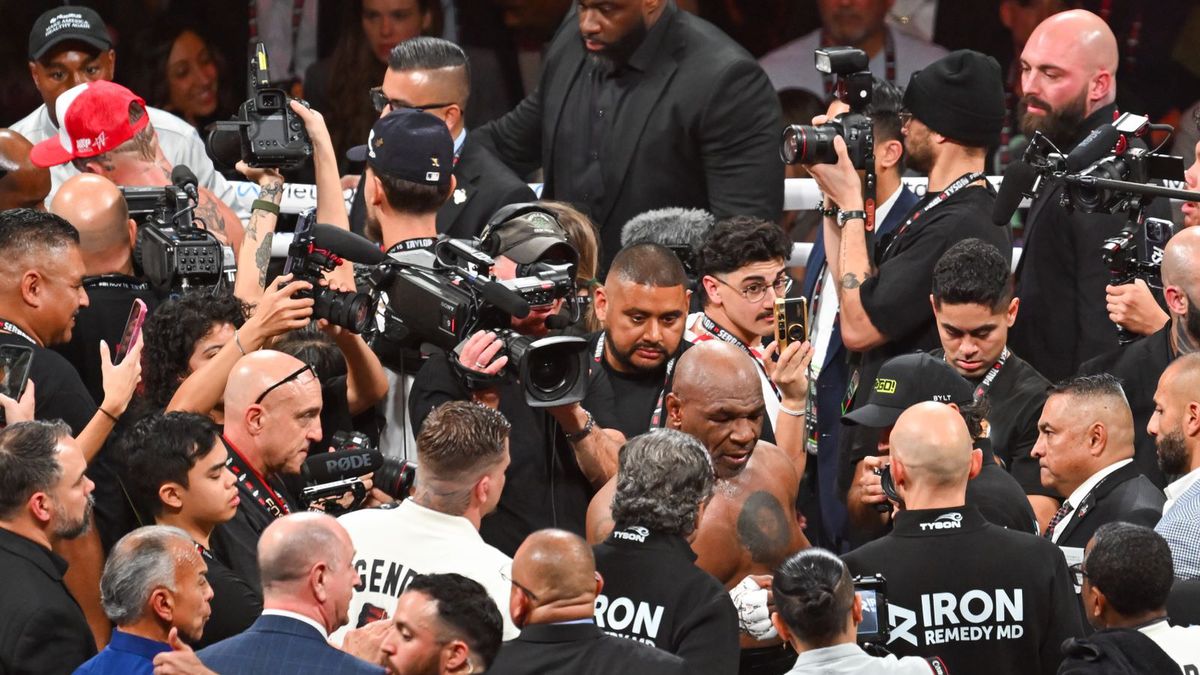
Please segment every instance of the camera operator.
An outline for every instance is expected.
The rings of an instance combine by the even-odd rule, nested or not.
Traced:
[[[51,167],[71,163],[79,171],[103,175],[119,186],[170,186],[173,166],[161,158],[162,152],[155,130],[150,121],[144,100],[120,85],[103,80],[71,87],[55,101],[57,117],[62,120],[62,131],[35,145],[30,158],[36,166]],[[239,251],[244,234],[241,222],[233,211],[204,186],[197,186],[199,200],[193,216],[223,244]]]
[[[478,533],[481,521],[496,508],[505,486],[504,474],[509,464],[508,423],[498,411],[468,402],[450,402],[438,407],[428,416],[417,438],[418,473],[412,496],[391,508],[365,509],[340,517],[339,522],[346,528],[355,547],[355,566],[360,579],[349,607],[350,622],[332,636],[339,643],[348,631],[385,618],[414,575],[455,572],[477,581],[485,587],[499,609],[508,607],[510,585],[502,575],[512,563],[508,556],[484,542]],[[509,640],[518,634],[505,611],[504,634]]]
[[[966,487],[973,463],[970,435],[959,413],[943,403],[924,402],[907,409],[899,418],[891,434],[891,473],[905,509],[897,513],[894,532],[843,556],[852,575],[882,575],[888,584],[888,602],[892,627],[886,647],[898,655],[939,656],[951,673],[1054,674],[1063,658],[1058,650],[1064,639],[1082,635],[1078,606],[1062,554],[1044,538],[995,526],[985,521],[977,509],[965,504]]]
[[[777,569],[773,577],[772,588],[776,609],[771,615],[772,624],[799,656],[790,674],[835,672],[844,675],[926,675],[946,672],[945,666],[936,658],[905,657],[898,659],[892,655],[879,658],[871,656],[856,644],[857,629],[863,618],[863,604],[847,567],[837,556],[823,549],[811,548],[793,555]],[[877,620],[888,621],[881,614]],[[935,660],[941,668],[934,669]]]
[[[1026,223],[1023,251],[1016,271],[1017,293],[1023,305],[1010,337],[1011,346],[1051,382],[1074,374],[1084,362],[1118,347],[1116,328],[1109,317],[1106,294],[1111,275],[1100,253],[1102,243],[1126,226],[1126,216],[1070,212],[1059,203],[1065,184],[1055,181],[1041,188],[1030,207]],[[1021,89],[1024,94],[1017,113],[1026,137],[1039,130],[1064,153],[1070,153],[1090,132],[1113,121],[1116,113],[1118,42],[1104,19],[1084,10],[1073,10],[1049,16],[1033,31],[1021,55]],[[1150,215],[1167,215],[1164,202],[1152,202]],[[1148,296],[1146,287],[1135,284],[1122,292]],[[1150,333],[1158,327],[1144,321],[1137,327]]]
[[[30,208],[43,211],[50,186],[50,175],[48,170],[33,165],[28,158],[33,144],[17,132],[7,129],[0,129],[0,199],[0,210],[15,208]]]
[[[1133,415],[1135,452],[1134,461],[1139,472],[1145,475],[1161,489],[1167,485],[1167,479],[1157,461],[1154,439],[1147,433],[1147,425],[1155,409],[1153,397],[1159,378],[1171,362],[1180,355],[1192,353],[1200,348],[1200,296],[1200,229],[1187,228],[1169,240],[1165,249],[1161,270],[1170,322],[1153,334],[1084,363],[1079,370],[1081,374],[1111,373],[1119,379]]]
[[[937,331],[928,297],[934,266],[945,250],[960,239],[976,237],[997,247],[1007,259],[1012,249],[1006,232],[989,224],[995,194],[984,179],[986,148],[997,141],[1003,119],[1003,82],[996,60],[969,50],[956,51],[913,75],[904,95],[903,131],[909,166],[929,175],[928,190],[890,237],[880,237],[872,252],[865,229],[863,189],[840,136],[833,140],[839,160],[836,165],[816,164],[808,167],[826,197],[823,233],[829,268],[836,283],[841,338],[848,350],[862,353],[860,366],[850,377],[853,407],[862,406],[870,388],[861,383],[873,383],[880,364],[895,355],[937,347]],[[876,442],[870,433],[844,433],[839,442],[842,460],[851,464],[874,451]],[[838,484],[842,491],[850,489],[843,471]]]

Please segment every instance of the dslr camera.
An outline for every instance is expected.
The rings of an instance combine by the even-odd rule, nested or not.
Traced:
[[[296,292],[295,297],[312,297],[314,301],[312,318],[325,320],[359,334],[368,328],[376,302],[373,295],[348,291],[337,291],[320,285],[324,272],[331,271],[346,261],[339,255],[320,245],[314,232],[315,212],[310,208],[299,217],[292,242],[289,247],[283,274],[294,274],[294,280],[306,281],[312,284],[312,289]]]
[[[820,72],[836,78],[835,96],[850,107],[850,112],[844,113],[821,125],[790,125],[784,131],[780,154],[785,164],[836,164],[837,156],[833,141],[838,135],[844,138],[850,159],[857,170],[873,169],[873,121],[864,113],[872,101],[873,82],[867,55],[863,50],[850,47],[831,47],[815,50],[815,67]]]
[[[321,504],[326,512],[348,510],[342,503],[348,493],[353,495],[352,504],[360,504],[366,497],[367,491],[363,476],[373,473],[373,486],[398,501],[407,498],[415,482],[417,465],[410,461],[403,461],[383,456],[363,433],[340,431],[332,435],[330,452],[307,457],[301,472],[307,486],[301,491],[301,500],[308,506]]]
[[[228,270],[235,268],[232,260],[226,261],[225,248],[210,232],[195,225],[193,219],[195,201],[183,187],[173,185],[165,187],[120,187],[128,207],[129,216],[138,224],[134,250],[134,262],[137,274],[148,281],[158,296],[165,296],[171,293],[214,288],[222,283]],[[185,167],[178,166],[171,177],[179,184],[178,174],[192,175]]]
[[[234,120],[214,122],[210,127],[205,141],[209,156],[224,165],[231,167],[240,159],[252,167],[290,169],[300,166],[313,154],[312,144],[302,121],[289,106],[289,97],[283,89],[270,87],[265,46],[259,41],[249,64],[249,85],[248,100],[242,103]]]

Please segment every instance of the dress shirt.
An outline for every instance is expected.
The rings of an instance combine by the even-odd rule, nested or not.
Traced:
[[[138,636],[117,629],[113,631],[109,644],[105,649],[75,670],[75,675],[151,675],[154,670],[153,659],[159,653],[171,651],[170,644]]]
[[[1195,484],[1200,478],[1200,469],[1194,469],[1171,483],[1164,490],[1167,499],[1163,508],[1164,517],[1186,491]]]

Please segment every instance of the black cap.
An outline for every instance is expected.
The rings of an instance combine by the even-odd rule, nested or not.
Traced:
[[[77,6],[61,6],[47,11],[40,15],[34,24],[30,34],[29,45],[29,59],[38,61],[54,46],[67,41],[79,41],[102,51],[106,51],[112,48],[112,42],[104,21],[96,11],[87,7]]]
[[[352,161],[365,161],[376,172],[423,185],[449,185],[454,166],[454,144],[445,122],[428,113],[411,109],[398,109],[377,120],[372,127],[367,144],[353,147],[345,154]]]
[[[849,425],[857,424],[874,428],[883,428],[893,425],[905,410],[915,404],[930,401],[962,405],[973,401],[973,386],[943,360],[925,353],[914,353],[893,357],[881,366],[865,405],[843,416],[842,423]]]
[[[911,76],[903,98],[904,107],[918,120],[934,131],[950,139],[976,147],[987,147],[998,143],[1005,116],[1004,83],[1000,66],[994,58],[972,50],[958,50],[947,55]]]
[[[516,215],[488,229],[483,236],[482,247],[496,255],[502,255],[519,264],[530,264],[543,260],[555,260],[578,264],[578,254],[569,241],[564,230],[553,215],[542,207],[520,209]]]

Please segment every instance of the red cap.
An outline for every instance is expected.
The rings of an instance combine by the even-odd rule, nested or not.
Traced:
[[[91,157],[108,152],[128,141],[149,123],[148,114],[144,112],[136,122],[130,122],[130,105],[135,102],[145,109],[145,101],[120,84],[102,80],[75,86],[58,97],[55,106],[60,126],[58,135],[35,145],[30,152],[31,163],[39,167],[49,167],[67,163],[73,159]]]

